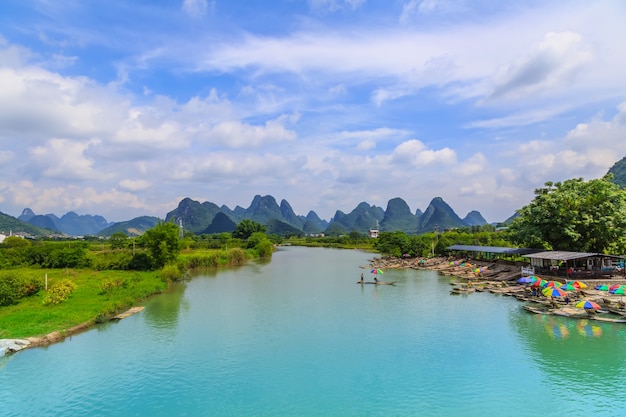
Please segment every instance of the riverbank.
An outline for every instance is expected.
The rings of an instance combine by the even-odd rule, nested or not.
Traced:
[[[403,268],[436,270],[442,274],[456,277],[461,279],[470,280],[513,281],[521,277],[521,270],[516,266],[504,263],[497,262],[479,261],[455,258],[444,257],[422,258],[409,258],[381,257],[370,260],[370,267],[381,269],[399,269]]]
[[[446,257],[440,257],[424,259],[414,259],[387,257],[371,259],[369,267],[379,269],[425,269],[437,271],[442,275],[447,275],[455,278],[450,294],[467,294],[486,291],[496,294],[513,297],[527,304],[538,304],[543,306],[539,309],[528,308],[525,310],[538,314],[552,314],[576,318],[588,318],[619,323],[626,323],[626,302],[623,295],[614,295],[605,290],[593,289],[600,285],[612,286],[625,284],[624,279],[585,280],[587,287],[568,293],[567,300],[565,296],[547,297],[540,292],[533,292],[528,285],[518,283],[518,279],[522,276],[521,269],[507,263],[471,261],[464,259],[454,259]],[[596,302],[600,307],[598,311],[614,313],[612,318],[601,317],[581,309],[570,307],[577,301],[583,300]],[[541,276],[545,279],[565,283],[562,277],[548,276]]]
[[[32,337],[13,339],[0,339],[0,357],[9,354],[14,353],[27,348],[47,346],[51,344],[61,342],[67,338],[89,329],[95,325],[95,321],[89,321],[62,331],[55,331],[47,334],[41,337]]]

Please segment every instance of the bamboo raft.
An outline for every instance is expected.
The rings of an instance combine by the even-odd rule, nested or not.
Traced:
[[[137,307],[133,307],[126,311],[126,312],[118,314],[112,317],[111,320],[120,320],[126,318],[143,310],[144,308],[143,306],[139,306]]]

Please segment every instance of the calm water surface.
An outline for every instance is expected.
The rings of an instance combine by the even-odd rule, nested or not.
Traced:
[[[292,247],[279,249],[270,263],[251,263],[241,268],[203,275],[147,302],[145,311],[116,323],[111,322],[47,348],[30,349],[0,360],[0,416],[387,416],[626,416],[626,325],[579,321],[556,317],[541,317],[526,313],[517,300],[482,292],[460,297],[449,295],[450,280],[431,271],[385,270],[384,280],[398,280],[397,286],[355,285],[362,270],[372,255],[357,251]]]

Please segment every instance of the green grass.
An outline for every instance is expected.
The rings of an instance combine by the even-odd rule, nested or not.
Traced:
[[[63,279],[70,279],[78,286],[67,300],[57,305],[42,305],[45,294],[44,289],[35,295],[20,299],[16,305],[0,307],[0,338],[21,338],[44,335],[54,331],[62,332],[82,323],[95,323],[127,308],[153,294],[163,291],[167,286],[159,272],[69,270],[20,269],[22,275],[31,275],[43,278],[47,274],[49,287],[56,281]],[[102,293],[102,282],[108,280],[120,284],[107,291]]]
[[[0,307],[0,338],[15,338],[38,337],[56,331],[63,332],[83,323],[95,323],[106,320],[113,315],[122,311],[151,295],[161,292],[167,288],[167,278],[178,279],[172,268],[156,272],[146,272],[111,270],[98,271],[89,269],[72,270],[64,269],[19,269],[20,276],[34,276],[42,280],[47,273],[49,287],[55,282],[65,279],[70,279],[78,286],[68,299],[57,305],[43,305],[45,294],[44,290],[32,296],[23,298],[15,305]],[[246,250],[236,247],[225,250],[187,250],[180,254],[175,268],[179,271],[198,268],[214,268],[241,265],[251,259],[258,257],[258,253],[251,249]]]

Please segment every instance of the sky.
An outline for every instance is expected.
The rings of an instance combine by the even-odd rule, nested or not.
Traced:
[[[390,198],[404,198],[412,211],[425,210],[432,199],[440,196],[461,217],[477,209],[488,222],[503,221],[534,199],[534,190],[551,181],[600,178],[626,154],[626,2],[617,0],[268,0],[3,0],[0,16],[0,212],[18,217],[25,207],[39,214],[74,212],[102,216],[115,223],[146,215],[163,218],[185,198],[247,208],[256,194],[287,200],[298,215],[307,215],[310,209],[329,221],[338,209],[348,214],[362,201],[385,209]]]

